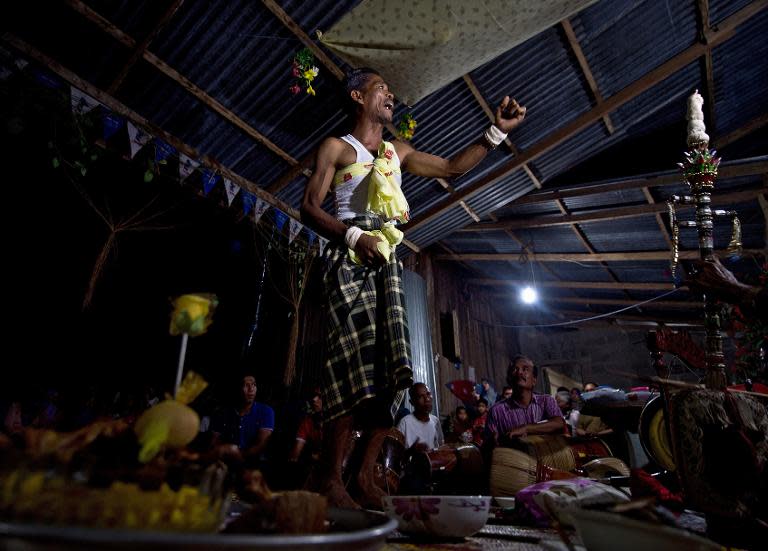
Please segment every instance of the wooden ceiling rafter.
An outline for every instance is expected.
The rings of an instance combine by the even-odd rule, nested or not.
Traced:
[[[560,22],[572,52],[576,58],[583,75],[591,92],[596,105],[601,105],[603,102],[603,98],[593,74],[576,35],[569,20],[567,19]],[[613,134],[615,130],[610,115],[607,113],[602,116],[603,122],[609,134]]]
[[[547,202],[562,199],[626,190],[678,185],[683,181],[679,172],[666,174],[637,177],[621,181],[596,184],[589,184],[570,186],[566,188],[540,191],[523,196],[509,203],[510,206]],[[763,159],[736,164],[724,164],[718,168],[718,178],[731,178],[768,173],[768,161]],[[768,113],[765,117],[768,123]]]
[[[545,297],[539,297],[539,300],[548,303],[554,303],[559,302],[582,305],[615,306],[631,306],[636,305],[641,301],[634,299],[607,299],[575,297],[565,297],[557,296]],[[643,304],[643,307],[669,308],[672,309],[693,310],[702,308],[702,302],[693,302],[665,300],[658,300]],[[496,296],[508,296],[508,293],[500,292],[496,291],[489,294]]]
[[[544,287],[575,289],[628,290],[645,291],[670,290],[674,288],[673,282],[618,282],[566,281],[538,281],[537,286]],[[519,286],[526,285],[527,281],[486,278],[477,278],[468,280],[469,285],[499,287]],[[687,287],[682,286],[680,290],[687,290]]]
[[[1,35],[3,41],[30,58],[44,66],[71,85],[83,91],[114,112],[136,124],[145,128],[154,135],[159,137],[182,153],[201,162],[201,164],[215,170],[241,187],[298,220],[299,215],[298,211],[265,191],[254,183],[238,174],[206,155],[202,155],[194,148],[150,121],[107,93],[60,64],[48,56],[14,35],[6,32]]]
[[[717,30],[710,33],[710,39],[707,44],[696,43],[605,100],[600,106],[596,106],[542,139],[507,163],[492,171],[484,177],[460,189],[444,201],[439,202],[413,218],[405,227],[406,232],[421,226],[453,207],[460,200],[469,198],[508,176],[523,164],[533,160],[602,118],[604,114],[610,113],[699,58],[708,50],[726,41],[734,35],[738,26],[768,6],[768,0],[755,0],[720,23]]]
[[[113,96],[124,80],[130,70],[142,56],[152,42],[171,19],[181,6],[185,0],[173,0],[159,20],[141,42],[135,46],[128,59],[118,73],[106,91]]]
[[[706,121],[706,126],[709,132],[713,135],[717,133],[717,126],[715,106],[715,90],[712,53],[711,48],[707,50],[702,59],[702,79],[704,86],[705,109],[707,114]],[[697,0],[697,28],[699,39],[703,44],[707,44],[711,33],[709,11],[709,0]]]
[[[202,103],[276,155],[292,166],[296,166],[299,162],[264,135],[243,120],[233,112],[215,99],[190,80],[147,49],[141,53],[141,58],[157,69],[166,76],[181,86]],[[137,49],[137,41],[80,0],[63,0],[68,6],[114,38],[126,47],[133,50]]]
[[[586,213],[551,215],[544,215],[493,222],[486,222],[461,229],[459,233],[474,233],[493,230],[559,226],[580,223],[599,221],[615,220],[665,212],[668,208],[665,203],[654,203],[622,207],[601,209]],[[713,196],[711,202],[712,206],[725,206],[755,199],[768,191],[764,184],[759,188]],[[675,208],[679,211],[693,208],[693,205],[679,205]]]
[[[533,260],[541,262],[612,262],[635,261],[671,261],[671,253],[667,251],[630,251],[626,252],[594,253],[533,253]],[[457,253],[453,255],[436,255],[435,260],[449,261],[454,260],[462,261],[493,262],[501,262],[519,259],[520,253]],[[699,258],[699,250],[685,250],[679,252],[679,260],[695,260]],[[767,252],[762,249],[743,249],[742,256],[762,256]],[[724,250],[717,250],[717,254],[724,257],[729,253]]]

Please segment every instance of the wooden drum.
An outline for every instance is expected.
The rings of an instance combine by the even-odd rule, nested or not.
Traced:
[[[567,471],[550,467],[544,464],[527,453],[516,449],[499,447],[493,450],[490,474],[490,487],[491,495],[500,497],[505,496],[514,496],[520,490],[538,482],[574,478],[576,475]]]

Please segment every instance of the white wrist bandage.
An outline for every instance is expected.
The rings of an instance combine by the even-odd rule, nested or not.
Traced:
[[[494,125],[492,125],[484,132],[484,136],[487,141],[494,146],[498,146],[501,142],[505,140],[507,136],[507,134],[503,132],[497,127]]]
[[[347,230],[345,236],[345,242],[348,247],[354,250],[356,244],[360,236],[364,233],[362,229],[356,226],[350,226]]]

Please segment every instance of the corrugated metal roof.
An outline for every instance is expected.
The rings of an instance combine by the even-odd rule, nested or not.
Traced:
[[[642,261],[612,262],[605,263],[622,282],[668,282],[672,283],[670,263],[666,261],[647,261]],[[670,261],[672,256],[670,252]]]
[[[613,282],[606,270],[597,263],[593,262],[588,262],[582,263],[577,261],[569,262],[564,261],[562,262],[546,262],[547,268],[553,272],[556,276],[565,281],[579,281],[583,282],[594,281],[598,281]]]
[[[556,226],[532,228],[515,230],[515,234],[525,243],[529,244],[532,250],[538,253],[567,252],[575,252],[580,253],[587,252],[583,243],[575,233],[571,227],[566,225]]]
[[[560,214],[560,210],[553,200],[547,202],[523,204],[519,205],[509,204],[494,212],[500,218],[505,219],[510,218],[531,216],[541,214]]]
[[[597,194],[568,198],[563,200],[566,207],[572,212],[600,207],[617,206],[625,206],[633,204],[641,204],[646,202],[645,197],[640,189],[628,189],[626,190],[610,191]]]
[[[572,18],[572,25],[603,97],[611,96],[693,44],[696,39],[696,8],[694,2],[688,2],[614,0],[599,2],[587,8]]]
[[[598,221],[580,224],[581,228],[594,248],[598,252],[643,251],[660,250],[669,249],[662,235],[654,215],[649,215],[637,217],[605,221]]]

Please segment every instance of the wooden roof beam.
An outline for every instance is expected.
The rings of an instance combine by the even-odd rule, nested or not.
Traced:
[[[254,183],[237,174],[208,156],[201,156],[198,151],[134,111],[104,91],[90,83],[14,35],[10,33],[3,33],[1,39],[25,55],[46,67],[65,81],[88,94],[114,112],[138,125],[143,127],[189,157],[200,161],[202,165],[217,171],[244,189],[293,217],[299,219],[298,211],[265,191]]]
[[[536,253],[528,256],[533,260],[540,262],[612,262],[635,261],[668,261],[672,258],[670,251],[633,251],[631,252],[592,253]],[[497,253],[459,253],[452,255],[436,255],[434,260],[451,261],[473,261],[500,262],[509,261],[518,262],[521,254]],[[699,258],[699,250],[687,250],[679,252],[679,259],[684,260],[694,260]],[[743,255],[765,255],[765,249],[743,249]],[[716,251],[720,256],[727,256],[728,252],[724,250]]]
[[[586,58],[569,20],[566,19],[560,22],[572,51],[577,60],[583,75],[592,93],[595,104],[599,106],[603,103],[603,98],[596,81],[592,73]],[[615,130],[609,114],[605,113],[602,117],[605,126],[609,134],[613,134]]]
[[[143,55],[148,48],[150,44],[167,24],[179,8],[183,5],[184,0],[173,0],[164,13],[158,22],[153,28],[139,44],[135,46],[130,56],[108,88],[106,92],[113,96],[126,77],[130,70]]]
[[[768,0],[755,0],[722,22],[707,45],[695,44],[653,70],[607,99],[599,106],[595,107],[549,135],[507,163],[492,171],[484,177],[462,188],[445,200],[433,206],[414,218],[403,228],[407,231],[419,227],[451,208],[462,199],[466,199],[503,179],[526,163],[533,160],[602,118],[603,115],[615,110],[704,55],[708,49],[715,47],[733,36],[737,27],[763,9],[768,6]]]
[[[546,227],[603,220],[615,220],[665,212],[668,208],[665,202],[632,206],[604,209],[586,213],[559,215],[545,215],[492,222],[481,223],[458,230],[462,233],[475,233],[484,231],[506,229],[522,229],[538,227]],[[730,205],[755,199],[768,191],[764,185],[760,188],[712,196],[711,205]],[[675,207],[679,211],[692,208],[693,205],[679,205]]]
[[[706,125],[709,132],[713,135],[717,133],[717,127],[715,113],[715,91],[713,67],[712,53],[711,49],[707,49],[703,57],[703,75],[705,104],[705,108],[707,115]],[[707,44],[711,33],[709,13],[709,0],[697,0],[697,23],[699,39],[703,44]]]
[[[548,303],[566,303],[584,305],[629,306],[636,305],[642,301],[631,299],[599,299],[576,297],[544,296],[540,296],[538,300]],[[650,307],[676,309],[691,310],[702,310],[703,306],[701,302],[671,301],[658,300],[643,304],[641,308],[646,308]],[[510,294],[496,291],[488,294],[493,296],[506,297]]]
[[[187,78],[146,49],[140,54],[143,59],[185,89],[199,101],[241,130],[246,134],[281,158],[292,166],[298,165],[298,161],[223,105],[208,94]],[[131,37],[80,0],[64,0],[67,5],[103,30],[126,47],[134,50],[138,49],[136,40]]]
[[[570,198],[617,191],[674,185],[680,185],[682,178],[680,172],[676,171],[665,174],[634,178],[622,181],[597,184],[588,184],[559,189],[536,192],[523,196],[509,203],[509,205],[517,205],[538,203]],[[726,161],[718,168],[718,178],[728,178],[768,173],[768,161],[765,157],[756,160],[735,164]],[[762,125],[768,122],[768,113],[763,118]],[[719,142],[716,147],[724,147]],[[756,124],[757,119],[749,123]]]
[[[640,291],[668,291],[674,288],[672,281],[666,282],[644,282],[640,283],[632,282],[594,282],[572,281],[537,281],[536,286],[543,287],[574,289],[631,290]],[[467,279],[468,284],[479,286],[501,287],[522,286],[529,285],[530,281],[516,280],[510,280],[486,278]],[[686,287],[680,287],[681,290],[686,290]]]

